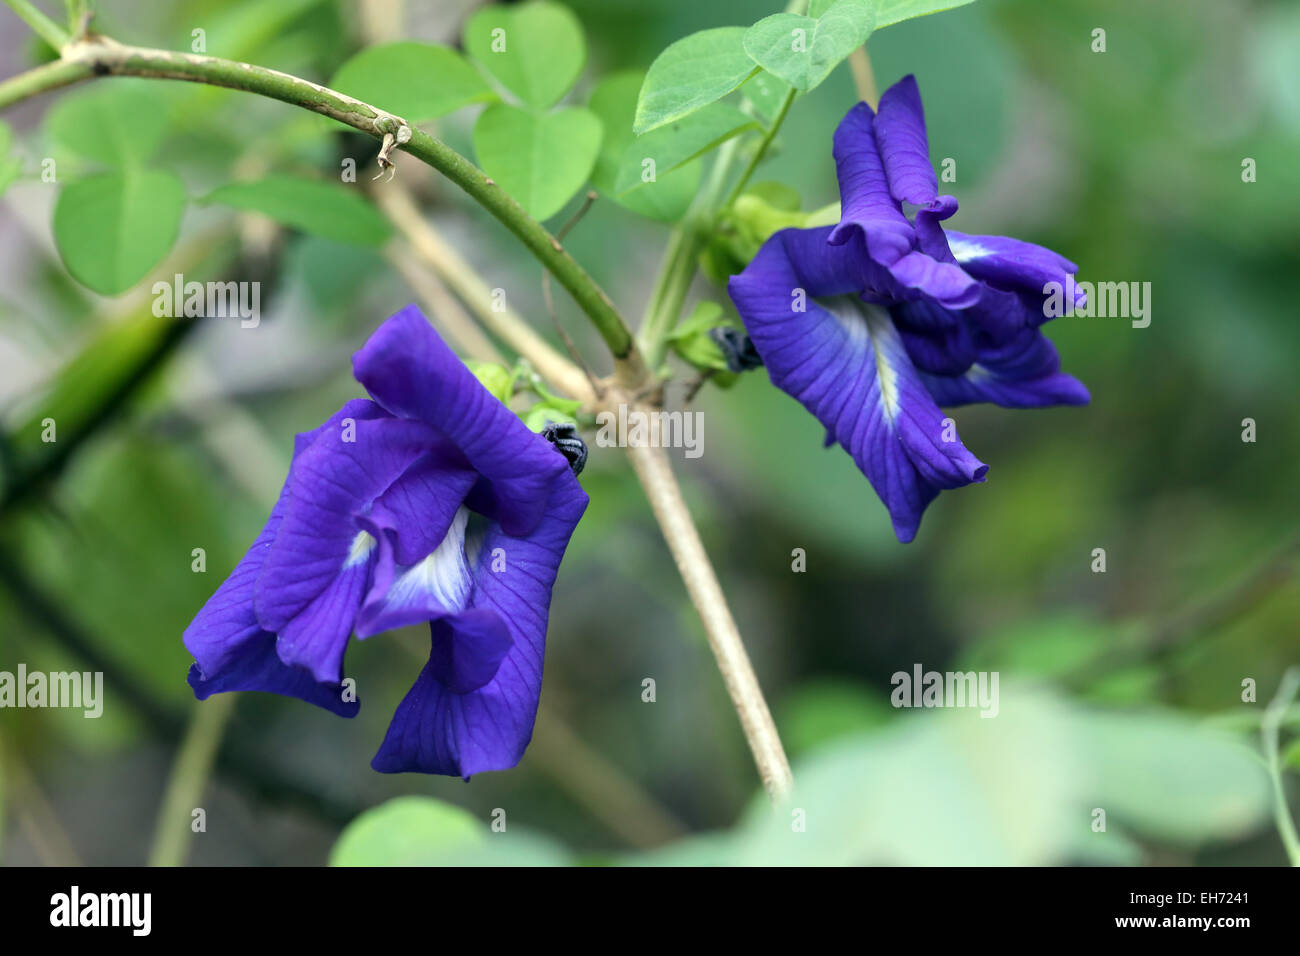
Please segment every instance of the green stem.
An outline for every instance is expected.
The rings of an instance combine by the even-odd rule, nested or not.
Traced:
[[[1261,731],[1264,753],[1272,783],[1276,824],[1292,867],[1300,867],[1300,836],[1290,815],[1285,793],[1278,745],[1279,729],[1291,703],[1300,691],[1300,667],[1291,667],[1284,674],[1278,691],[1266,710],[1261,725]]]
[[[92,74],[90,68],[82,64],[56,60],[13,77],[0,83],[0,108],[4,108],[12,104],[43,92],[71,84],[87,78]]]
[[[712,231],[720,212],[718,203],[737,152],[739,139],[731,139],[721,148],[711,170],[708,182],[696,199],[686,217],[674,230],[667,245],[661,270],[645,314],[639,337],[641,349],[648,367],[654,374],[662,363],[666,352],[666,338],[678,320],[688,291],[696,272],[696,262],[707,235]]]
[[[8,97],[0,96],[0,108],[22,97],[94,75],[112,75],[181,80],[251,92],[319,113],[377,138],[393,135],[395,146],[436,168],[503,223],[570,293],[594,325],[618,361],[623,379],[638,383],[646,377],[633,336],[607,295],[549,232],[479,168],[445,144],[400,118],[349,96],[289,74],[240,62],[215,57],[125,46],[102,36],[64,46],[63,55],[67,69],[32,78],[31,73],[4,83]]]
[[[70,41],[70,34],[64,29],[48,17],[28,0],[3,0],[21,19],[56,51],[62,50]]]
[[[663,361],[666,350],[665,338],[676,322],[695,272],[695,258],[702,243],[697,222],[689,218],[674,228],[665,250],[663,264],[648,306],[641,331],[641,347],[647,366],[655,373]]]
[[[202,798],[227,724],[237,698],[234,694],[221,694],[196,705],[191,723],[179,748],[156,821],[153,843],[148,862],[150,866],[183,866],[192,833],[193,812]]]
[[[722,206],[723,210],[729,209],[740,195],[765,155],[784,121],[794,100],[796,92],[792,87],[784,97],[777,115],[759,143],[753,155]]]

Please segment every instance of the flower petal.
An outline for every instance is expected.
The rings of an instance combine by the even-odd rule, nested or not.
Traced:
[[[446,345],[415,306],[409,306],[386,321],[353,357],[355,377],[386,410],[399,417],[426,421],[447,436],[465,456],[471,465],[490,482],[491,502],[484,506],[511,533],[526,534],[535,526],[546,506],[546,497],[557,475],[569,467],[564,458],[544,439],[529,430],[518,417],[488,391]]]
[[[182,640],[195,659],[187,679],[200,701],[214,693],[228,691],[263,691],[297,697],[343,716],[354,716],[360,706],[356,701],[344,701],[340,682],[320,683],[306,670],[284,664],[277,654],[275,635],[262,629],[256,619],[253,606],[253,586],[281,523],[287,495],[283,489],[267,523],[246,555],[186,628]]]
[[[887,89],[880,99],[875,124],[875,132],[891,195],[898,201],[925,207],[937,199],[937,178],[930,162],[927,134],[921,97],[914,76],[909,74]]]
[[[457,626],[457,619],[447,618],[435,626],[431,659],[398,708],[372,767],[381,772],[418,771],[469,776],[476,773],[512,767],[519,761],[531,737],[539,697],[551,588],[567,543],[586,506],[587,496],[567,470],[558,480],[542,517],[530,535],[516,538],[494,527],[484,540],[475,571],[476,587],[469,607],[474,611],[491,613],[506,624],[512,642],[490,681],[467,693],[457,693],[450,683],[473,683],[477,671],[491,666],[490,656],[502,645],[485,638],[480,626],[489,618],[460,618],[466,624],[449,651],[454,659],[458,648],[478,647],[473,665],[448,664],[437,646],[440,628]]]
[[[346,700],[342,685],[318,683],[306,670],[285,665],[277,655],[274,635],[261,631],[258,636],[245,645],[239,658],[221,672],[206,674],[197,662],[190,668],[188,679],[197,699],[204,700],[214,693],[234,691],[260,691],[295,697],[345,717],[355,717],[360,706],[357,700]]]
[[[276,652],[285,664],[307,669],[318,682],[339,683],[343,676],[343,661],[348,639],[353,633],[356,616],[370,579],[371,567],[370,547],[353,548],[364,553],[355,561],[350,554],[342,569],[308,605],[287,622],[277,636]]]
[[[431,677],[452,693],[462,695],[475,691],[494,679],[504,659],[513,645],[513,639],[504,620],[492,609],[472,608],[451,616],[445,617],[431,623],[432,650],[429,662]]]
[[[280,497],[273,508],[266,524],[248,551],[183,632],[183,643],[195,660],[201,674],[217,674],[232,666],[246,651],[248,645],[266,634],[256,619],[253,607],[254,584],[282,521],[287,499],[286,490],[282,489]]]
[[[439,446],[424,455],[386,489],[374,505],[375,513],[384,515],[387,526],[392,529],[397,564],[410,566],[421,560],[441,543],[462,504],[481,477],[449,442],[442,440]]]
[[[972,276],[1005,290],[1026,293],[1040,303],[1045,295],[1044,286],[1050,282],[1065,285],[1067,278],[1076,274],[1079,268],[1072,262],[1049,249],[1035,244],[1002,236],[973,235],[947,230],[948,245],[955,259]],[[1083,305],[1083,294],[1076,290],[1076,305]]]
[[[922,374],[921,378],[938,405],[953,406],[988,401],[1004,407],[1021,408],[1086,404],[1091,400],[1087,388],[1075,378],[1059,370],[1059,356],[1051,342],[1037,329],[1025,329],[1012,340],[997,345],[986,344],[976,349],[975,360],[968,370],[957,376]]]
[[[345,570],[360,528],[356,518],[438,439],[435,430],[423,423],[392,418],[374,403],[365,403],[350,420],[339,419],[337,428],[325,429],[294,458],[288,479],[289,497],[282,525],[255,585],[255,609],[263,629],[280,634],[292,618],[305,610]]]
[[[373,586],[357,619],[357,633],[362,639],[389,630],[434,620],[461,611],[469,604],[475,581],[465,551],[466,531],[470,514],[466,508],[460,506],[438,545],[409,565],[400,564],[394,545],[395,530],[378,511],[366,519],[381,542]]]
[[[874,113],[866,103],[857,103],[846,115],[837,128],[832,142],[841,198],[841,221],[830,234],[829,243],[836,245],[844,243],[855,230],[865,234],[869,254],[877,261],[888,266],[913,249],[913,227],[904,214],[898,200],[891,194],[885,168],[877,146]]]
[[[805,257],[810,253],[787,232],[774,235],[746,270],[731,279],[729,290],[748,331],[775,384],[804,404],[853,457],[889,509],[899,540],[912,540],[925,507],[941,489],[982,481],[987,468],[966,450],[924,387],[887,312],[849,295],[809,302],[806,314],[792,312],[789,290],[803,281],[803,273],[815,264]]]
[[[963,308],[973,303],[980,293],[977,282],[943,252],[942,230],[934,223],[956,211],[956,202],[950,197],[934,198],[920,235],[904,214],[899,200],[891,193],[885,160],[877,147],[878,119],[866,103],[854,105],[836,130],[833,147],[841,193],[841,220],[827,238],[832,245],[844,244],[855,232],[863,235],[870,258],[886,268],[898,284],[930,297],[951,308]],[[916,185],[914,138],[896,114],[895,135],[899,174],[912,188]]]

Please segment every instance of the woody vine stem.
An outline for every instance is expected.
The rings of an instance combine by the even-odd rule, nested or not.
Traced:
[[[313,82],[268,68],[210,56],[129,46],[90,31],[87,16],[72,35],[26,0],[5,0],[6,4],[60,54],[60,59],[0,82],[0,109],[44,92],[97,77],[128,76],[187,81],[251,92],[325,115],[382,141],[385,162],[394,148],[414,156],[443,174],[506,226],[570,295],[598,332],[613,356],[614,372],[594,398],[594,407],[641,402],[658,395],[661,383],[613,302],[561,243],[473,163],[436,138],[395,115]],[[661,449],[629,449],[634,467],[699,616],[767,792],[775,803],[787,796],[793,783],[786,755],[736,625],[665,454]],[[673,314],[649,329],[643,345],[654,355],[662,355],[662,340],[677,317]],[[526,355],[530,345],[525,335],[510,343]],[[545,357],[551,364],[568,359],[553,355]],[[581,373],[570,363],[569,381]]]

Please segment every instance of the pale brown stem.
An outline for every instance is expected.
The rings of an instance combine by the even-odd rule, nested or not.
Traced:
[[[687,507],[664,448],[629,444],[627,452],[706,632],[707,639],[737,713],[764,786],[774,804],[787,798],[794,783],[786,754],[728,604]]]

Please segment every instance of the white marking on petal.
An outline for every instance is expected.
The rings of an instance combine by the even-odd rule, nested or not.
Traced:
[[[864,302],[855,295],[843,295],[818,302],[838,319],[850,336],[850,347],[856,350],[868,343],[874,358],[882,411],[888,423],[892,426],[898,414],[900,401],[897,372],[889,360],[889,354],[899,355],[903,347],[888,312],[880,306]]]
[[[443,607],[453,612],[462,610],[468,602],[472,586],[472,579],[465,551],[465,534],[469,516],[468,508],[460,506],[442,542],[419,563],[404,570],[390,588],[387,600],[391,605],[400,606],[421,602],[430,595]]]
[[[958,263],[965,263],[978,258],[993,254],[993,250],[987,248],[974,241],[954,238],[950,234],[947,238],[950,250]]]
[[[360,564],[367,560],[376,543],[375,538],[365,531],[360,531],[355,537],[343,566],[346,569]]]

